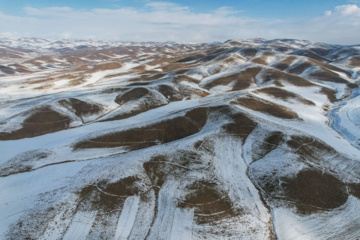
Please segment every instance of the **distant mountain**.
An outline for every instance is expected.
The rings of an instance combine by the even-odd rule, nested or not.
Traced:
[[[2,37],[0,40],[0,45],[5,45],[10,47],[30,49],[33,50],[53,50],[65,48],[78,49],[86,47],[101,48],[119,47],[130,46],[153,47],[175,46],[184,45],[202,45],[200,44],[183,44],[170,41],[166,42],[117,42],[105,41],[83,40],[51,40],[39,38],[18,38]]]
[[[358,239],[360,234],[360,45],[345,46],[291,39],[268,40],[264,39],[230,40],[223,43],[201,44],[118,42],[51,40],[32,38],[0,38],[0,45],[0,239],[302,239]]]

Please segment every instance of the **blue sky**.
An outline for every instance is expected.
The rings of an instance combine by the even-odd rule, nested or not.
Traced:
[[[236,39],[257,37],[272,38],[296,38],[335,43],[354,44],[360,42],[360,0],[303,0],[299,1],[285,0],[249,0],[193,1],[189,0],[175,1],[126,0],[0,0],[0,36],[34,36],[50,38],[90,38],[106,40],[167,41],[201,42],[224,41],[230,38]]]
[[[213,10],[225,6],[232,7],[237,10],[241,11],[241,14],[251,17],[278,18],[290,18],[299,19],[318,16],[327,10],[330,10],[337,6],[351,3],[355,3],[358,1],[338,0],[300,0],[296,1],[292,0],[229,0],[213,1],[199,0],[195,1],[191,0],[184,0],[180,1],[172,1],[172,2],[192,8],[196,12],[212,11]],[[0,11],[20,15],[24,13],[23,10],[24,7],[31,7],[42,8],[40,7],[66,6],[77,9],[109,8],[114,9],[124,7],[141,7],[147,1],[143,0],[71,0],[1,0],[0,5]]]

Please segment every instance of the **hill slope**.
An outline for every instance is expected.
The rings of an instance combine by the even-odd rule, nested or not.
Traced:
[[[74,42],[68,41],[57,42],[41,39],[0,39],[0,107],[0,193],[0,239],[357,239],[360,235],[360,114],[360,47],[332,45],[306,41],[284,39],[276,40],[253,39],[238,41],[231,40],[219,45],[202,44],[150,43],[106,43],[87,41]]]

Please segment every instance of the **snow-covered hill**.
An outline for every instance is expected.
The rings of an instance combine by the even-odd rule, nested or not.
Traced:
[[[291,39],[268,40],[264,39],[230,40],[222,44],[122,43],[83,41],[53,41],[42,39],[17,39],[1,38],[0,44],[0,239],[299,239],[356,239],[360,237],[360,88],[360,47],[335,45]]]

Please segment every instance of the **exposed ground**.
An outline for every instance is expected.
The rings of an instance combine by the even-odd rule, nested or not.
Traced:
[[[360,239],[360,60],[360,46],[343,46],[289,39],[277,40],[254,39],[237,41],[230,40],[222,44],[130,43],[33,39],[0,39],[0,239],[268,239],[292,240],[313,239]]]

